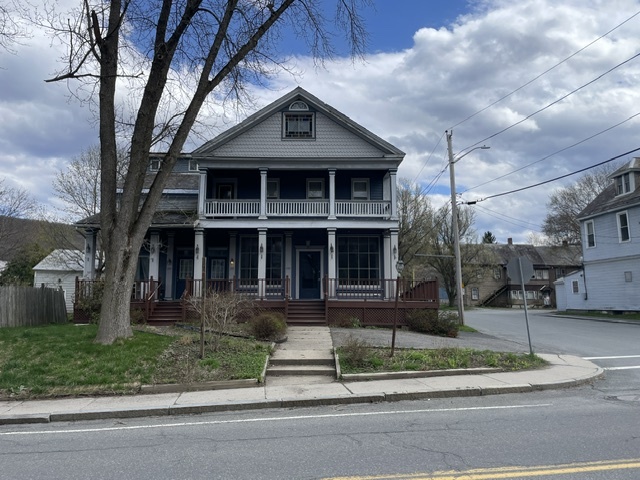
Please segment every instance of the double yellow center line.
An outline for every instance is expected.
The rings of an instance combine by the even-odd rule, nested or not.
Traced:
[[[430,473],[397,474],[376,476],[364,476],[334,477],[325,480],[483,480],[506,479],[535,477],[557,475],[570,475],[580,473],[636,469],[640,469],[640,459],[626,459],[620,460],[574,463],[555,465],[544,465],[528,467],[505,467],[482,469],[475,469],[464,471],[442,471]]]

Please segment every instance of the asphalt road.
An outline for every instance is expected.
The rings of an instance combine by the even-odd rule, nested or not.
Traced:
[[[528,310],[529,329],[534,352],[571,354],[588,359],[605,369],[605,378],[594,385],[604,396],[626,398],[640,396],[640,323],[636,324],[613,323],[584,319],[569,318],[556,316],[545,310]],[[524,310],[506,309],[476,309],[465,312],[465,319],[467,324],[485,335],[514,343],[529,351]]]
[[[570,479],[608,479],[627,480],[640,478],[640,438],[638,434],[639,402],[602,399],[588,387],[575,389],[524,394],[289,410],[270,410],[201,416],[0,427],[0,477],[8,479],[204,479],[310,479],[350,477],[361,478],[463,478],[468,480],[499,478]],[[444,477],[435,473],[443,471],[457,472]]]

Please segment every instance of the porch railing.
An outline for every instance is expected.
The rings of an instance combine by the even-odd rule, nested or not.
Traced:
[[[405,279],[339,279],[324,277],[324,291],[326,299],[349,299],[356,300],[360,299],[385,300],[395,300],[397,288],[398,296],[400,301],[438,302],[438,285],[436,280],[416,281]]]
[[[266,217],[328,217],[330,212],[329,200],[267,200],[266,205]],[[258,217],[260,213],[260,200],[207,200],[204,204],[204,215],[211,217]],[[391,201],[335,201],[335,216],[340,217],[364,217],[387,218],[391,215]]]
[[[288,276],[283,279],[241,279],[237,278],[229,279],[209,279],[205,281],[196,279],[187,279],[185,289],[183,296],[201,295],[203,282],[206,286],[207,291],[227,292],[240,294],[259,299],[286,299],[290,298],[290,280]]]
[[[329,212],[329,202],[322,200],[317,201],[307,200],[271,200],[267,202],[267,216],[328,216]]]

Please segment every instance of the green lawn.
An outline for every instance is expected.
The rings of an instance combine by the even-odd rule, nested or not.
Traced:
[[[23,397],[38,397],[91,394],[135,393],[141,384],[187,382],[242,378],[259,378],[269,348],[268,344],[242,339],[224,338],[217,353],[208,351],[205,360],[199,359],[199,347],[197,337],[189,333],[173,331],[174,335],[163,335],[136,331],[133,337],[108,346],[93,343],[98,328],[94,325],[65,325],[0,329],[0,396]]]
[[[640,321],[640,313],[627,313],[617,314],[597,312],[576,310],[568,310],[564,312],[557,312],[558,315],[567,315],[588,317],[599,318],[609,318],[619,320]]]

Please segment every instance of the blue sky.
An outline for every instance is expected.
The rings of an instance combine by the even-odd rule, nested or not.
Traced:
[[[374,8],[364,11],[370,34],[369,52],[363,62],[339,56],[319,69],[304,51],[287,50],[283,41],[283,54],[293,54],[288,67],[297,73],[279,72],[269,82],[269,88],[250,86],[256,105],[221,122],[219,105],[203,111],[200,120],[211,127],[204,138],[192,138],[192,148],[299,85],[407,153],[398,176],[423,186],[436,207],[449,200],[445,130],[454,125],[453,145],[456,152],[482,141],[492,149],[472,152],[456,165],[456,180],[462,201],[474,201],[560,176],[589,166],[640,146],[637,134],[640,123],[640,58],[633,58],[640,50],[640,5],[640,0],[377,0]],[[0,51],[0,175],[8,184],[26,189],[52,210],[59,206],[51,187],[54,175],[83,150],[97,143],[97,127],[90,106],[69,98],[67,85],[44,83],[59,66],[57,60],[61,53],[42,32],[36,32],[11,54]],[[474,208],[478,235],[490,229],[502,244],[512,237],[518,243],[540,233],[549,193],[573,181],[575,176],[543,186],[479,202]],[[487,109],[483,109],[513,91],[511,95]],[[563,61],[594,41],[590,46],[568,60]],[[78,4],[78,0],[60,0],[68,4]],[[598,37],[615,28],[613,32],[597,41]]]

